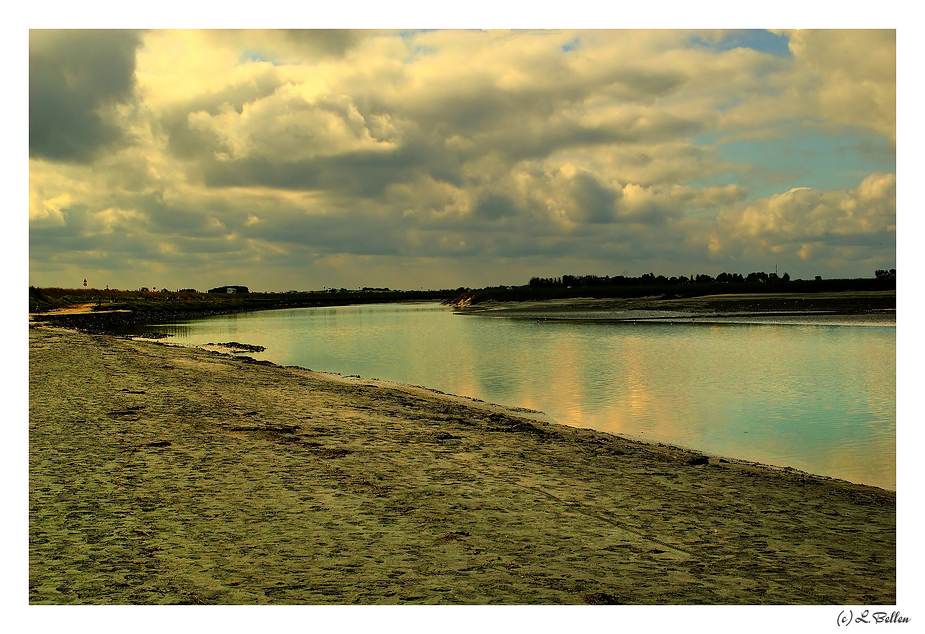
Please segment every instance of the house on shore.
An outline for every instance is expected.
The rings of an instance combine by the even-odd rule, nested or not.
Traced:
[[[244,286],[223,286],[214,288],[208,290],[208,293],[223,293],[227,294],[244,293],[248,293],[249,291],[248,287]]]

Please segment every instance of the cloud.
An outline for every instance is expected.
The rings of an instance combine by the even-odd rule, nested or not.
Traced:
[[[445,274],[449,286],[499,283],[465,276],[504,270],[520,281],[582,265],[587,273],[636,275],[658,268],[669,276],[712,267],[729,270],[787,256],[806,264],[806,274],[895,265],[895,56],[895,32],[870,32],[502,31],[185,31],[31,33],[30,54],[30,268],[42,281],[92,265],[132,277],[150,269],[167,278],[194,275],[205,281],[177,281],[176,286],[224,285],[229,271],[262,271],[268,287],[305,277],[304,287],[350,283],[351,276],[369,275],[373,261],[391,276],[426,268],[430,280]],[[415,280],[362,278],[354,284],[416,287]]]
[[[475,215],[484,219],[491,221],[514,216],[518,213],[517,206],[511,197],[501,194],[494,194],[488,193],[480,198],[474,210]]]
[[[872,248],[895,249],[896,215],[896,178],[894,174],[875,173],[866,177],[857,187],[844,190],[820,190],[802,187],[746,204],[724,209],[718,214],[712,249],[715,255],[727,254],[736,257],[747,254],[790,254],[805,259],[824,250],[846,253],[845,247],[866,246]]]
[[[282,32],[299,52],[304,52],[310,55],[324,57],[330,56],[341,57],[358,44],[359,40],[364,36],[364,32],[346,29],[287,29]],[[275,40],[276,32],[269,35]],[[296,59],[302,59],[301,55]]]
[[[30,157],[61,161],[88,162],[100,152],[126,142],[123,131],[119,125],[117,107],[132,100],[134,87],[135,53],[142,35],[133,31],[54,31],[32,30],[30,34],[29,67],[29,135]]]
[[[616,189],[602,185],[594,176],[586,172],[579,172],[572,178],[570,194],[575,204],[575,208],[572,217],[575,221],[592,223],[597,224],[611,222],[616,219],[616,203],[623,193],[621,188]]]
[[[803,30],[790,33],[790,49],[802,67],[798,70],[804,77],[803,98],[810,101],[818,117],[827,124],[849,125],[869,129],[892,140],[895,147],[896,132],[896,30],[840,30]]]
[[[348,95],[327,95],[307,94],[304,87],[287,84],[278,88],[270,95],[243,105],[240,112],[228,103],[223,104],[215,115],[202,110],[188,114],[189,128],[202,133],[203,140],[212,147],[217,160],[229,161],[254,157],[266,160],[278,160],[284,156],[286,162],[299,162],[327,156],[368,152],[390,152],[395,151],[398,131],[391,124],[387,115],[362,115]]]

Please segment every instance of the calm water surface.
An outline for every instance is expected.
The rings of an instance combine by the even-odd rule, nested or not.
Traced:
[[[896,325],[588,323],[523,320],[455,315],[448,308],[431,304],[389,304],[381,305],[294,309],[223,316],[157,327],[172,335],[171,342],[190,345],[234,341],[265,346],[267,352],[250,355],[280,364],[420,385],[501,404],[541,410],[557,422],[692,448],[710,453],[794,468],[895,490],[896,384]]]

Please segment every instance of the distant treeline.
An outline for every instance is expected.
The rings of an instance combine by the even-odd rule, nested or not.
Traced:
[[[728,273],[724,272],[715,277],[704,274],[700,274],[689,276],[669,277],[648,273],[638,277],[583,275],[566,275],[548,278],[534,277],[530,279],[529,284],[530,288],[570,288],[587,287],[656,285],[660,286],[723,283],[790,282],[790,275],[786,272],[780,277],[777,273],[753,272],[745,276],[738,273]]]
[[[849,291],[879,291],[896,290],[896,270],[876,270],[873,278],[827,279],[817,276],[813,280],[793,279],[786,273],[779,276],[775,273],[754,272],[746,275],[724,272],[714,277],[706,274],[672,277],[648,273],[638,277],[585,275],[564,275],[560,277],[532,277],[527,285],[490,288],[475,290],[467,289],[451,301],[457,305],[473,305],[491,301],[499,302],[514,301],[535,301],[576,298],[633,298],[658,296],[666,299],[728,294],[807,293],[827,293]]]
[[[639,277],[583,275],[566,275],[550,278],[534,277],[529,280],[529,288],[583,288],[633,286],[679,286],[695,284],[740,284],[763,283],[789,283],[792,277],[786,272],[779,276],[777,273],[753,272],[743,276],[742,274],[722,272],[715,277],[705,274],[699,274],[690,276],[668,277],[646,273]],[[874,271],[876,280],[895,280],[896,269]],[[821,281],[821,277],[817,276],[814,281]]]

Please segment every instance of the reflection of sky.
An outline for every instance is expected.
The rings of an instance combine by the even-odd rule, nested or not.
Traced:
[[[709,453],[766,462],[895,488],[895,327],[739,325],[603,324],[520,321],[457,316],[438,306],[408,305],[285,310],[200,320],[175,329],[176,339],[196,344],[234,340],[266,346],[267,353],[251,355],[283,364],[414,384],[503,404],[541,410],[558,422],[699,449]]]

